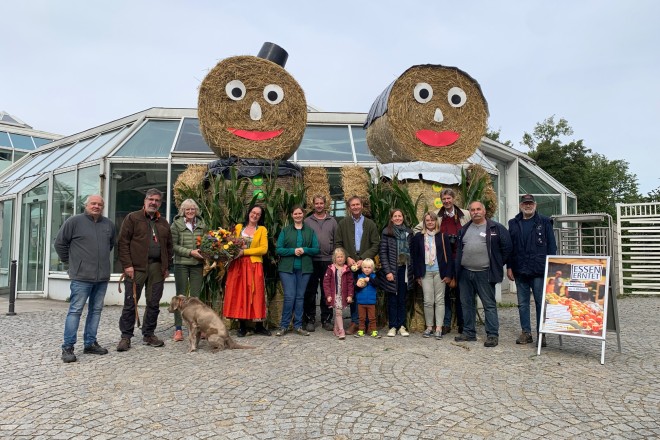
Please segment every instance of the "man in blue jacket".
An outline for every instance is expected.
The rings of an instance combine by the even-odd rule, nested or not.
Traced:
[[[71,292],[69,309],[66,317],[62,350],[62,360],[66,363],[75,362],[74,346],[76,342],[80,318],[86,302],[89,300],[88,309],[84,332],[84,354],[106,355],[109,351],[98,344],[96,337],[105,295],[110,276],[110,253],[115,243],[115,226],[110,220],[102,215],[104,204],[103,198],[98,195],[90,195],[86,200],[83,214],[76,215],[65,221],[57,235],[54,246],[61,261],[69,264],[68,274],[71,280],[70,288]]]
[[[540,320],[546,258],[549,255],[555,255],[557,251],[556,241],[553,231],[553,223],[550,218],[540,215],[536,210],[537,206],[533,195],[527,193],[521,197],[520,210],[521,212],[509,221],[509,231],[512,241],[513,251],[508,263],[507,276],[511,281],[515,281],[517,292],[519,314],[522,332],[516,343],[521,344],[533,343],[533,338],[531,334],[530,309],[530,289],[534,297],[536,312],[536,327],[538,335]],[[543,337],[541,345],[545,346],[545,337]]]
[[[483,305],[485,317],[485,327],[487,338],[484,344],[485,348],[498,346],[499,327],[495,286],[503,280],[504,272],[503,266],[508,259],[511,252],[511,243],[509,234],[506,228],[499,223],[486,218],[486,210],[482,202],[476,201],[470,204],[469,209],[471,220],[459,232],[457,240],[458,244],[456,260],[456,268],[463,311],[464,323],[463,333],[454,338],[457,342],[476,341],[475,323],[476,319],[475,297],[478,295]]]

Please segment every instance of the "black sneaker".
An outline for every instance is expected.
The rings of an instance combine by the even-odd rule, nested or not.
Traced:
[[[85,354],[89,354],[104,355],[108,353],[107,349],[102,347],[96,342],[95,341],[92,345],[86,346],[85,346],[83,351]]]
[[[453,339],[457,342],[475,341],[477,340],[476,336],[471,337],[464,334],[461,334],[457,336]]]
[[[154,347],[161,347],[165,345],[163,340],[160,339],[154,335],[150,335],[148,336],[144,336],[143,339],[143,344],[146,345]]]
[[[247,331],[245,327],[240,327],[237,331],[237,337],[245,337],[247,335]]]
[[[308,322],[305,327],[305,330],[309,332],[314,332],[315,330],[315,322]]]
[[[498,345],[498,337],[496,336],[487,336],[487,338],[485,342],[484,343],[484,347],[494,347]]]
[[[131,346],[131,340],[128,338],[121,338],[121,339],[117,346],[116,351],[120,352],[124,352],[129,350]]]
[[[66,347],[62,349],[62,353],[61,358],[64,363],[69,363],[78,361],[77,360],[77,358],[74,353],[74,347]]]
[[[333,331],[334,329],[334,324],[328,321],[326,322],[324,322],[323,325],[322,324],[324,330],[329,331]]]
[[[263,324],[264,323],[258,323],[255,327],[254,333],[257,334],[265,336],[270,336],[272,335],[271,331],[266,328]]]

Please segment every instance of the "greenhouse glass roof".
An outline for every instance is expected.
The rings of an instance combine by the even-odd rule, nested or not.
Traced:
[[[215,156],[200,133],[196,109],[152,108],[80,133],[51,142],[34,150],[0,173],[0,196],[10,196],[40,183],[51,174],[88,164],[93,164],[104,158],[123,160],[130,158],[137,163],[153,160],[212,160]],[[297,163],[318,166],[354,164],[370,167],[376,166],[378,162],[369,151],[366,141],[366,131],[362,128],[366,115],[362,113],[326,113],[309,111],[306,130],[301,144],[295,154],[289,160]],[[0,130],[0,143],[5,139]],[[529,162],[530,167],[536,166]]]

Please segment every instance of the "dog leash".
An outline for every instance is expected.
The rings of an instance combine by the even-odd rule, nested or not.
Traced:
[[[135,306],[135,317],[137,325],[138,328],[142,327],[141,326],[137,301],[137,288],[136,284],[134,280],[131,280],[132,284],[132,294]],[[125,275],[123,272],[118,283],[118,289],[119,293],[122,293],[121,284],[124,279],[125,279]]]

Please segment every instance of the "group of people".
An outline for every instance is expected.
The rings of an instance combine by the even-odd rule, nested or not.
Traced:
[[[452,312],[456,313],[458,332],[455,341],[476,341],[476,297],[480,297],[485,313],[486,347],[498,346],[499,327],[494,286],[503,280],[505,264],[508,278],[516,283],[521,330],[517,344],[531,343],[530,296],[534,295],[538,333],[546,256],[557,253],[551,220],[537,212],[534,197],[528,193],[521,198],[519,214],[509,221],[508,229],[487,217],[483,203],[475,200],[466,211],[456,207],[454,190],[445,189],[441,192],[442,208],[437,212],[426,212],[421,223],[411,230],[401,209],[392,209],[387,226],[379,232],[375,223],[364,215],[362,200],[355,195],[347,201],[349,214],[338,222],[327,212],[325,196],[313,196],[313,212],[306,217],[302,206],[295,206],[290,213],[293,220],[277,237],[278,270],[283,290],[282,316],[275,336],[284,336],[292,326],[295,333],[307,337],[316,327],[316,298],[320,289],[320,325],[342,340],[347,335],[381,337],[376,326],[376,288],[387,294],[388,337],[409,335],[406,325],[407,295],[417,282],[422,288],[426,329],[422,337],[440,339],[451,331]],[[197,204],[191,199],[183,201],[171,225],[158,212],[163,194],[155,188],[146,192],[143,208],[129,214],[123,221],[117,242],[119,261],[123,269],[124,303],[119,323],[121,335],[117,351],[129,351],[137,318],[136,305],[146,285],[146,308],[142,327],[143,343],[155,347],[163,346],[165,342],[154,334],[164,285],[173,258],[177,294],[201,295],[204,259],[197,248],[198,238],[207,232]],[[64,362],[75,362],[74,348],[80,318],[85,302],[90,299],[84,334],[84,353],[105,355],[108,350],[97,344],[96,335],[105,293],[110,276],[110,255],[115,243],[115,226],[102,214],[104,202],[101,196],[91,195],[85,202],[85,212],[67,219],[57,235],[55,248],[61,260],[68,263],[71,282],[71,302],[65,324],[62,358]],[[248,322],[254,322],[254,332],[269,337],[271,333],[264,324],[267,313],[263,259],[268,250],[268,232],[264,225],[264,208],[257,205],[249,207],[244,223],[237,225],[234,232],[245,244],[227,272],[223,310],[224,317],[238,320],[237,336],[242,337],[248,333]],[[175,314],[174,341],[182,341],[181,315]],[[344,330],[343,313],[345,308],[350,308],[350,326]],[[376,255],[380,260],[380,269],[376,270]]]

